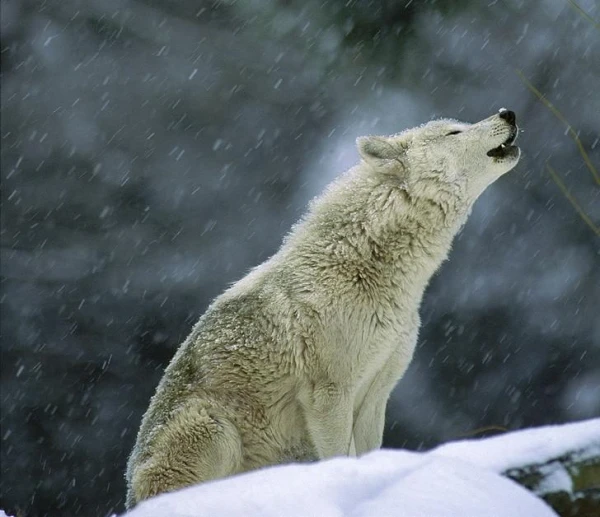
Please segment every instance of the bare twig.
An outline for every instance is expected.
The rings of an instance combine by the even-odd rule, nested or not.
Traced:
[[[588,168],[592,174],[597,184],[600,184],[600,175],[587,154],[579,137],[567,120],[562,114],[536,87],[532,85],[524,75],[521,70],[516,70],[516,72],[530,91],[535,94],[538,99],[562,122],[566,125],[569,133],[575,142]]]
[[[578,5],[575,1],[571,0],[568,0],[571,6],[577,11],[585,18],[592,23],[592,24],[596,29],[600,30],[600,24]]]
[[[546,165],[549,172],[552,178],[565,196],[570,202],[575,209],[583,220],[597,236],[600,236],[600,228],[594,224],[594,223],[584,211],[574,197],[569,191],[554,169],[547,163]]]

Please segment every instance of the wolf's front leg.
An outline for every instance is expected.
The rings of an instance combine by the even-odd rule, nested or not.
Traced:
[[[402,350],[395,350],[382,369],[373,380],[371,385],[355,415],[353,427],[353,435],[355,442],[357,456],[370,451],[381,447],[385,421],[385,413],[388,399],[394,387],[404,373],[410,361],[410,357]]]
[[[351,454],[353,441],[352,432],[353,415],[351,398],[346,389],[331,383],[322,383],[316,385],[301,397],[300,401],[304,409],[305,419],[309,434],[320,459],[336,456],[346,456]]]
[[[382,443],[385,420],[385,412],[387,400],[387,395],[382,399],[379,397],[372,396],[366,397],[357,416],[353,429],[353,438],[355,445],[356,455],[361,455],[372,450],[380,448]]]

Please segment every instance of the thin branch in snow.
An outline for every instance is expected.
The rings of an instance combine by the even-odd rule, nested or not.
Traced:
[[[569,133],[575,142],[588,168],[592,174],[596,182],[600,185],[600,175],[587,154],[580,139],[576,132],[558,109],[525,77],[521,70],[517,69],[516,72],[520,78],[531,92],[535,94],[542,103],[562,122],[566,125]]]
[[[569,0],[570,5],[577,11],[585,18],[592,23],[592,24],[596,29],[600,30],[600,23],[596,22],[597,21],[584,10],[574,1],[573,0]]]
[[[594,224],[594,223],[585,212],[581,207],[573,195],[569,191],[556,172],[547,162],[546,166],[552,178],[565,196],[576,210],[580,216],[592,230],[597,236],[600,236],[600,228]]]

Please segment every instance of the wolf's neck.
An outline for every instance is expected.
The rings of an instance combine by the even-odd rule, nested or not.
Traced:
[[[388,220],[384,217],[379,221],[375,220],[371,222],[371,231],[381,239],[380,247],[386,250],[386,264],[381,267],[381,281],[383,286],[391,284],[403,290],[411,290],[415,295],[423,292],[432,277],[447,257],[452,245],[453,240],[467,219],[469,208],[459,204],[459,200],[449,197],[441,204],[426,200],[415,200],[406,195],[401,205],[389,216]]]
[[[303,267],[287,272],[293,276],[302,275],[301,285],[311,285],[311,289],[328,292],[334,296],[339,291],[352,293],[353,298],[362,294],[372,299],[395,297],[394,292],[401,296],[409,291],[417,302],[432,276],[447,256],[454,237],[468,216],[468,209],[448,196],[443,205],[426,200],[416,200],[396,185],[389,186],[378,183],[353,182],[340,186],[348,191],[342,196],[336,194],[321,200],[320,206],[315,206],[311,214],[291,235],[285,252],[292,259],[288,262],[293,264],[296,255],[303,257],[302,264],[311,264],[310,268]]]

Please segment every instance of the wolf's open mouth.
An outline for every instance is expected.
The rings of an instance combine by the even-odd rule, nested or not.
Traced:
[[[490,150],[486,153],[488,157],[503,158],[510,156],[518,154],[518,147],[512,145],[516,139],[518,132],[517,126],[511,128],[511,132],[508,137],[501,145]]]

